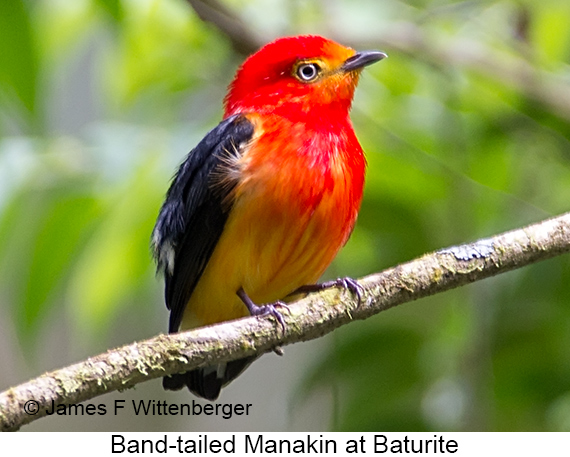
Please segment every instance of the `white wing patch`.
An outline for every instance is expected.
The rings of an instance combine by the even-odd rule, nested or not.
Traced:
[[[159,230],[155,229],[153,234],[152,243],[155,257],[157,261],[159,269],[171,275],[174,273],[175,257],[175,247],[171,240],[163,240]]]

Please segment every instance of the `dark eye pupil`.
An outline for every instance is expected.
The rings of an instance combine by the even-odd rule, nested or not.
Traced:
[[[309,81],[315,78],[317,75],[319,68],[316,64],[306,64],[299,67],[298,74],[300,78],[306,81]]]

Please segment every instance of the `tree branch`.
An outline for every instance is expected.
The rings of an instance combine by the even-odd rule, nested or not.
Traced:
[[[439,40],[424,32],[422,28],[411,22],[398,22],[372,34],[368,31],[349,32],[330,37],[344,43],[351,43],[356,47],[367,46],[371,43],[412,55],[429,63],[448,68],[463,68],[491,78],[510,88],[514,88],[527,98],[538,102],[561,118],[570,121],[570,92],[567,81],[553,73],[535,67],[527,59],[503,52],[497,52],[473,40],[462,39],[452,40]],[[218,0],[187,0],[201,19],[212,24],[230,40],[235,50],[243,55],[249,55],[261,47],[265,41],[233,11]]]
[[[0,393],[0,430],[15,430],[23,425],[46,415],[46,411],[52,405],[77,403],[113,391],[130,387],[147,380],[220,362],[268,352],[277,346],[318,338],[351,321],[366,318],[397,305],[473,282],[565,253],[570,251],[570,212],[558,217],[470,244],[445,249],[359,280],[365,291],[360,306],[350,293],[339,289],[329,289],[309,296],[292,304],[290,314],[285,314],[286,329],[283,333],[272,319],[252,317],[172,335],[160,335],[149,340],[133,343],[39,377]]]
[[[235,51],[243,55],[248,55],[254,52],[263,44],[263,40],[259,37],[240,19],[236,13],[217,0],[188,0],[188,2],[202,21],[211,23],[228,37]]]
[[[388,48],[413,55],[417,58],[444,68],[462,68],[490,78],[502,84],[506,87],[518,91],[521,95],[537,102],[561,118],[570,121],[570,92],[567,81],[555,73],[540,69],[526,58],[513,54],[494,50],[483,44],[470,39],[438,40],[431,37],[418,26],[410,22],[396,23],[374,36],[368,36],[365,41],[378,43]],[[348,41],[359,41],[357,36],[348,36]]]

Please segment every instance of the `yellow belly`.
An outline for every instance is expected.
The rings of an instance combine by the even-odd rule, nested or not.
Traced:
[[[309,218],[305,221],[286,221],[275,211],[265,211],[258,206],[248,205],[244,203],[233,210],[222,235],[196,287],[186,308],[181,329],[186,329],[247,316],[249,312],[235,293],[242,287],[253,301],[258,304],[273,302],[286,296],[302,285],[315,283],[335,256],[340,244],[332,249],[327,236],[323,236],[318,217]],[[242,211],[240,206],[250,206]]]

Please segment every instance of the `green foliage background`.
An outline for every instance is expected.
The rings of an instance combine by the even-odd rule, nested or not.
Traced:
[[[149,252],[149,236],[172,172],[190,148],[219,121],[225,88],[242,58],[221,30],[202,21],[184,0],[15,0],[0,3],[0,364],[0,389],[121,344],[165,332],[167,316]],[[237,14],[251,33],[266,42],[278,36],[305,33],[322,34],[359,48],[379,48],[391,58],[365,70],[351,116],[369,162],[365,200],[355,233],[326,276],[363,276],[445,246],[485,237],[569,210],[570,196],[570,3],[556,0],[531,1],[343,0],[228,0],[223,3]],[[226,430],[570,430],[570,262],[565,256],[399,308],[347,327],[318,342],[289,349],[285,359],[265,357],[222,395],[221,402],[254,402],[253,417],[239,419],[136,417],[47,418],[27,428],[66,430]],[[188,393],[166,394],[154,383],[110,398],[149,398],[188,403]]]

